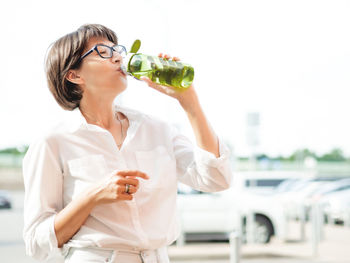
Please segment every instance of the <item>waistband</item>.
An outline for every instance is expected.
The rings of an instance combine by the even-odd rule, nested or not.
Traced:
[[[142,249],[134,247],[115,246],[107,248],[101,248],[103,249],[110,250],[114,250],[120,252],[135,254],[137,254],[143,256],[143,255],[147,256],[147,255],[163,253],[165,251],[167,251],[167,247],[166,246],[155,249]]]
[[[167,248],[167,246],[163,246],[159,248],[151,249],[145,249],[137,247],[127,246],[122,245],[118,244],[119,245],[115,245],[106,247],[101,247],[89,246],[89,248],[94,248],[98,249],[109,250],[124,251],[124,252],[140,254],[143,252],[147,252],[154,251],[162,250]]]
[[[138,256],[142,259],[142,262],[169,262],[168,252],[167,251],[167,247],[165,246],[155,249],[142,249],[134,247],[127,246],[123,246],[117,245],[119,246],[107,247],[90,247],[92,246],[84,247],[70,247],[67,252],[66,256],[72,252],[80,251],[80,253],[84,252],[89,253],[95,253],[99,254],[101,251],[104,256],[108,254],[109,262],[114,262],[116,256],[122,254],[126,254]]]

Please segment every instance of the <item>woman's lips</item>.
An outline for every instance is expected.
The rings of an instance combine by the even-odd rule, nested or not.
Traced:
[[[119,71],[122,75],[127,76],[125,72],[120,68],[116,71]]]
[[[120,70],[126,75],[127,75],[127,71],[125,66],[122,64],[121,63]]]

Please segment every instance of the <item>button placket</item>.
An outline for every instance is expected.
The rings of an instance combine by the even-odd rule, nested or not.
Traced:
[[[131,211],[132,217],[132,221],[134,226],[136,230],[139,234],[141,241],[145,244],[149,243],[148,242],[148,240],[144,231],[141,226],[140,222],[140,218],[137,206],[135,199],[135,195],[134,198],[128,202],[129,207]],[[127,163],[126,162],[124,158],[122,153],[120,151],[118,152],[117,153],[118,162],[120,165],[120,170],[124,169],[128,169]]]
[[[127,165],[124,158],[122,154],[119,154],[118,159],[119,157],[119,162],[123,168],[123,169],[127,169]]]
[[[132,221],[136,230],[139,234],[139,237],[144,244],[147,244],[148,242],[148,240],[144,231],[141,226],[140,221],[140,217],[138,212],[137,205],[135,199],[133,199],[129,202],[129,206],[131,210],[132,214]]]

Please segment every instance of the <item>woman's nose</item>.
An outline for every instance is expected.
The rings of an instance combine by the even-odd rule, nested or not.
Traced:
[[[122,62],[122,57],[119,53],[115,51],[114,53],[113,51],[113,61],[117,63],[120,62]]]

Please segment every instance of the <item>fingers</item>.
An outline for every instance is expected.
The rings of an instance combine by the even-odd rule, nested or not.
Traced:
[[[117,171],[113,171],[108,179],[103,181],[100,186],[102,190],[99,195],[99,203],[109,203],[120,200],[132,200],[134,195],[139,189],[140,183],[139,178],[145,179],[149,179],[148,175],[140,171],[134,170],[127,170],[121,171],[115,170]]]
[[[125,192],[127,191],[124,191],[125,194],[133,194],[137,192],[138,189],[139,188],[132,185],[129,185],[128,193]],[[126,186],[125,189],[126,190]]]
[[[144,76],[140,77],[140,79],[144,81],[149,85],[152,85],[153,83],[148,77]]]
[[[146,82],[148,86],[162,93],[175,98],[178,93],[176,89],[176,88],[166,85],[160,85],[152,81],[152,80],[145,76],[143,76],[139,79]],[[181,60],[177,57],[173,57],[173,59],[170,55],[166,54],[160,53],[158,55],[159,58],[162,58],[166,60],[172,59],[174,61],[179,61]]]
[[[138,188],[139,184],[139,181],[137,179],[131,178],[124,178],[117,180],[116,184],[117,183],[119,185],[127,185],[125,184],[133,185],[133,186]]]
[[[159,85],[154,82],[151,81],[148,77],[142,76],[140,79],[146,82],[148,86],[162,93],[166,94],[170,96],[174,96],[176,95],[176,91],[175,88],[171,87],[172,86],[167,86]]]
[[[139,187],[139,178],[145,179],[149,179],[148,175],[140,171],[134,170],[126,170],[122,171],[119,171],[114,174],[115,179],[113,179],[114,182],[116,186],[116,190],[118,198],[118,200],[132,200],[133,198],[133,194],[134,194],[138,191]]]
[[[121,200],[132,200],[133,199],[133,195],[129,194],[119,194],[118,199]]]
[[[121,184],[117,186],[117,194],[133,194],[137,192],[139,188],[140,187],[136,186],[128,184],[127,184]],[[127,188],[127,186],[125,185],[129,185],[128,190],[128,192],[126,192]]]
[[[127,185],[125,185],[125,192],[124,190],[125,194],[134,194],[137,190],[139,188],[132,185],[128,185],[128,191],[126,191],[127,187]]]
[[[162,57],[165,59],[171,59],[171,56],[167,54],[166,54]]]
[[[172,59],[174,61],[180,61],[180,58],[176,57],[172,57],[168,54],[164,54],[163,56],[163,53],[159,53],[158,56],[159,57],[167,60]]]
[[[127,177],[131,176],[132,178],[139,177],[143,179],[149,179],[149,176],[146,174],[140,171],[134,170],[125,170],[123,171],[119,171],[115,174],[117,175],[125,177]]]

